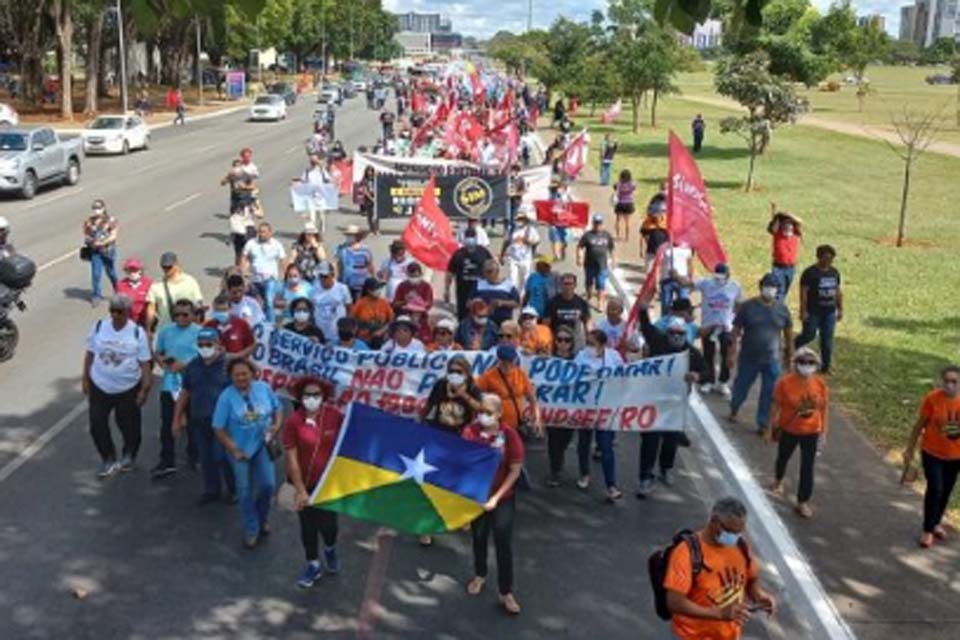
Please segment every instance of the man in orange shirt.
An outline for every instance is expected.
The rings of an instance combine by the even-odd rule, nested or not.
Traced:
[[[477,386],[482,392],[495,394],[501,398],[503,407],[502,421],[515,429],[519,429],[523,412],[524,401],[530,405],[533,422],[533,429],[537,437],[542,437],[544,432],[534,387],[526,373],[519,365],[518,349],[510,344],[502,344],[497,347],[497,363],[481,375],[477,380]]]
[[[670,553],[664,583],[667,607],[672,615],[672,634],[679,640],[737,640],[741,637],[743,624],[751,617],[751,610],[763,610],[772,615],[776,608],[776,600],[759,586],[759,568],[742,536],[745,529],[747,513],[746,508],[738,499],[724,498],[714,504],[707,526],[694,534],[694,541],[699,549],[701,558],[700,566],[694,566],[691,542],[682,542]]]

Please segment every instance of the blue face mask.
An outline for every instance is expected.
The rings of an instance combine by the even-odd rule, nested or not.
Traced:
[[[736,533],[724,530],[721,530],[716,539],[717,543],[723,546],[732,547],[737,545],[740,539],[740,535]]]
[[[228,322],[229,318],[228,312],[218,311],[212,312],[212,317],[216,322],[220,324],[224,324]]]

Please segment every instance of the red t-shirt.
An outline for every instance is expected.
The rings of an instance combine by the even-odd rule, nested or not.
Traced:
[[[485,432],[479,423],[475,422],[465,427],[461,434],[463,439],[488,445],[500,449],[502,455],[500,464],[495,475],[491,488],[490,495],[496,493],[503,484],[509,472],[509,467],[513,464],[523,464],[525,457],[524,445],[517,431],[507,424],[501,424],[500,431],[492,435]],[[513,497],[516,484],[504,494],[503,499]]]
[[[781,231],[777,230],[773,235],[773,262],[778,265],[794,266],[798,260],[801,237],[795,233],[791,236],[784,235]]]
[[[247,321],[241,318],[231,316],[227,324],[221,326],[214,320],[210,320],[205,323],[204,327],[217,329],[220,335],[220,342],[226,353],[235,354],[247,348],[255,342],[254,336]]]
[[[124,278],[117,283],[117,294],[125,295],[131,299],[132,303],[130,318],[133,322],[144,325],[144,310],[146,305],[148,292],[152,283],[151,279],[143,275],[140,281],[135,284],[128,279],[130,278]]]
[[[285,421],[282,437],[284,449],[295,449],[303,480],[309,493],[315,488],[327,465],[340,430],[344,415],[338,408],[331,404],[323,404],[315,419],[308,419],[303,409],[296,410]]]

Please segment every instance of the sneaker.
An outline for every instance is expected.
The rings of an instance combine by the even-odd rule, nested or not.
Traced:
[[[121,458],[118,464],[120,471],[124,472],[128,472],[133,470],[134,466],[134,462],[132,458],[129,454],[124,454]]]
[[[644,499],[651,493],[652,493],[655,487],[655,480],[652,478],[646,478],[640,481],[636,494],[638,499]]]
[[[255,548],[258,542],[259,537],[255,534],[251,535],[245,535],[243,541],[244,548],[251,549]]]
[[[718,391],[724,399],[729,399],[732,394],[730,387],[727,383],[720,383],[717,387]]]
[[[336,547],[325,547],[323,551],[323,563],[326,571],[334,574],[339,573],[341,567]]]
[[[584,490],[588,489],[590,485],[590,476],[583,476],[577,480],[576,485],[579,489]]]
[[[102,480],[107,479],[116,473],[119,469],[118,464],[112,460],[102,462],[98,467],[97,472],[97,477]]]
[[[159,462],[151,471],[151,478],[154,480],[158,480],[174,474],[176,473],[177,469],[175,465],[164,462]]]
[[[560,481],[559,477],[551,475],[546,482],[546,486],[550,488],[556,488],[560,486]]]
[[[622,498],[623,494],[621,490],[614,486],[612,486],[607,489],[607,501],[611,503]]]
[[[667,469],[661,471],[660,479],[663,484],[669,487],[674,486],[675,482],[675,474],[673,469]]]
[[[296,582],[297,586],[301,588],[311,588],[317,580],[321,578],[324,572],[321,563],[318,561],[314,561],[309,563]]]
[[[699,390],[701,394],[707,394],[711,393],[714,387],[712,383],[705,383],[700,385]]]
[[[99,297],[93,297],[90,302],[92,308],[96,308],[101,304],[102,300],[102,298],[98,296]]]
[[[263,521],[260,526],[260,534],[264,536],[270,535],[272,530],[269,521]]]

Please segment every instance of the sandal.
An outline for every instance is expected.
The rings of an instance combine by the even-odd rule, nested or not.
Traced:
[[[798,503],[795,508],[796,513],[802,517],[808,519],[813,517],[813,511],[809,505],[805,503]]]
[[[928,533],[924,532],[920,537],[918,543],[920,547],[924,549],[928,549],[932,547],[934,538],[932,533]]]
[[[513,615],[516,615],[520,613],[520,606],[511,592],[504,595],[499,595],[499,600],[505,611]]]
[[[945,529],[942,525],[937,525],[933,531],[933,536],[937,539],[943,541],[947,539],[948,535]]]
[[[485,584],[485,578],[476,576],[467,584],[466,590],[469,595],[478,595],[482,591]]]

